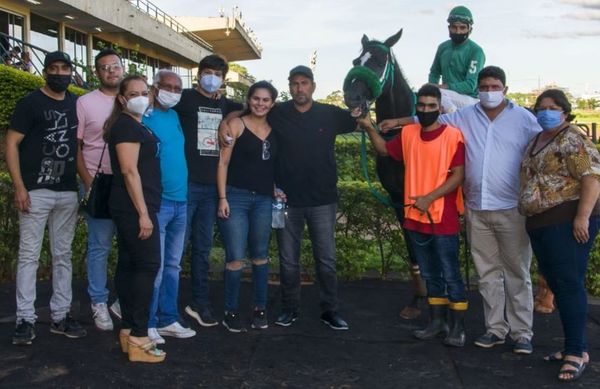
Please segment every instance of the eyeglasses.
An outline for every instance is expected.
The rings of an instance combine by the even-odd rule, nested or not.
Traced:
[[[181,94],[182,90],[182,88],[178,86],[168,85],[170,84],[157,83],[158,87],[163,90],[174,93]]]
[[[117,63],[113,64],[101,65],[98,67],[99,72],[100,71],[106,72],[117,71],[123,68],[124,67],[120,64],[115,64]]]
[[[269,160],[270,158],[270,150],[269,152],[270,147],[270,143],[268,140],[264,140],[262,146],[262,160]]]

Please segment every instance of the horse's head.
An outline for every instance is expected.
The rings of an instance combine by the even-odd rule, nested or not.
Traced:
[[[402,34],[402,30],[382,42],[371,40],[364,34],[361,41],[362,49],[360,56],[353,60],[354,67],[350,70],[344,82],[343,90],[345,103],[351,111],[353,117],[359,117],[367,114],[369,107],[382,93],[389,88],[393,80],[395,60],[391,48],[400,38]]]

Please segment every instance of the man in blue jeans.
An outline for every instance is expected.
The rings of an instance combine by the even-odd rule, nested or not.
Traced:
[[[112,174],[109,153],[103,138],[103,129],[104,123],[114,108],[114,103],[124,71],[120,56],[114,50],[104,49],[95,58],[95,72],[100,83],[99,89],[86,94],[77,100],[77,113],[78,121],[77,134],[79,150],[77,154],[77,168],[83,191],[87,193],[90,189],[95,174],[99,166],[101,171],[107,174]],[[111,219],[94,218],[84,212],[88,232],[87,253],[86,257],[88,285],[88,293],[90,297],[92,313],[96,328],[100,330],[109,331],[113,329],[113,323],[108,312],[107,304],[109,295],[109,291],[107,287],[107,272],[108,258],[116,231],[116,227]]]
[[[181,98],[182,84],[180,77],[170,70],[162,69],[154,75],[152,90],[154,101],[153,109],[143,117],[142,122],[149,127],[160,140],[160,157],[162,194],[160,209],[157,215],[161,247],[161,265],[154,284],[154,289],[149,311],[148,338],[157,344],[165,344],[164,335],[179,338],[189,338],[194,336],[196,332],[179,324],[178,300],[180,264],[184,247],[187,222],[187,166],[184,153],[184,136],[176,112],[170,108],[177,104]]]
[[[179,117],[185,139],[185,152],[188,168],[188,193],[186,241],[190,238],[192,254],[191,252],[192,302],[185,309],[186,313],[196,320],[202,326],[215,326],[219,323],[214,319],[209,298],[208,276],[209,266],[208,260],[213,240],[213,229],[216,221],[217,207],[216,173],[219,156],[219,146],[217,137],[218,127],[222,119],[231,112],[241,110],[243,106],[224,97],[215,98],[215,93],[219,90],[228,71],[228,63],[221,55],[213,54],[202,59],[199,64],[198,77],[198,85],[194,88],[183,90],[180,102],[174,108]]]
[[[368,117],[359,119],[359,124],[366,129],[377,153],[405,163],[404,203],[413,205],[405,208],[405,220],[403,226],[411,242],[411,247],[420,267],[422,276],[426,283],[431,319],[427,327],[412,334],[422,340],[432,339],[439,335],[445,335],[444,344],[461,348],[465,344],[464,317],[467,305],[465,288],[460,274],[459,257],[459,235],[460,227],[458,216],[463,207],[460,191],[460,186],[464,179],[465,146],[462,132],[457,128],[441,124],[438,120],[441,110],[441,93],[437,86],[427,84],[417,92],[416,115],[421,123],[405,126],[400,134],[387,142],[377,133]],[[452,324],[450,332],[445,321],[449,307]]]

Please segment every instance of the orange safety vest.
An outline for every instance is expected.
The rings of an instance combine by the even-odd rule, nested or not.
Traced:
[[[424,196],[443,184],[447,180],[450,166],[458,147],[459,142],[464,144],[464,138],[462,133],[458,128],[447,126],[438,137],[430,141],[424,141],[421,137],[421,127],[418,123],[403,127],[401,132],[402,150],[405,167],[404,204],[411,204],[415,201],[409,198],[413,196]],[[432,202],[428,210],[434,224],[440,223],[444,209],[444,196]],[[424,223],[430,223],[428,215],[413,207],[405,207],[405,218]],[[464,211],[461,187],[457,191],[456,205],[461,215]]]

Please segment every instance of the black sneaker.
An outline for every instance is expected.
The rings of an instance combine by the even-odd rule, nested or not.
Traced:
[[[52,322],[50,326],[50,333],[60,334],[64,335],[69,338],[81,338],[87,336],[87,331],[75,320],[68,314],[64,319],[58,322]]]
[[[349,328],[348,324],[341,318],[337,312],[333,311],[325,311],[321,316],[321,321],[327,325],[331,328],[335,330],[348,330]]]
[[[210,327],[218,325],[218,322],[214,318],[211,310],[208,306],[200,309],[187,305],[185,311],[188,315],[196,320],[201,326],[206,327]]]
[[[244,331],[246,330],[242,327],[241,322],[239,316],[237,312],[225,312],[223,321],[222,322],[223,326],[229,331],[235,333],[239,333]]]
[[[254,329],[264,329],[268,328],[268,323],[266,314],[265,310],[255,310],[253,314],[253,320],[251,326]]]
[[[33,340],[35,337],[34,324],[30,322],[24,321],[26,320],[21,320],[16,326],[14,334],[12,340],[13,345],[31,345]]]
[[[278,317],[276,321],[275,322],[276,325],[287,327],[289,326],[298,319],[298,315],[297,312],[282,312]]]

